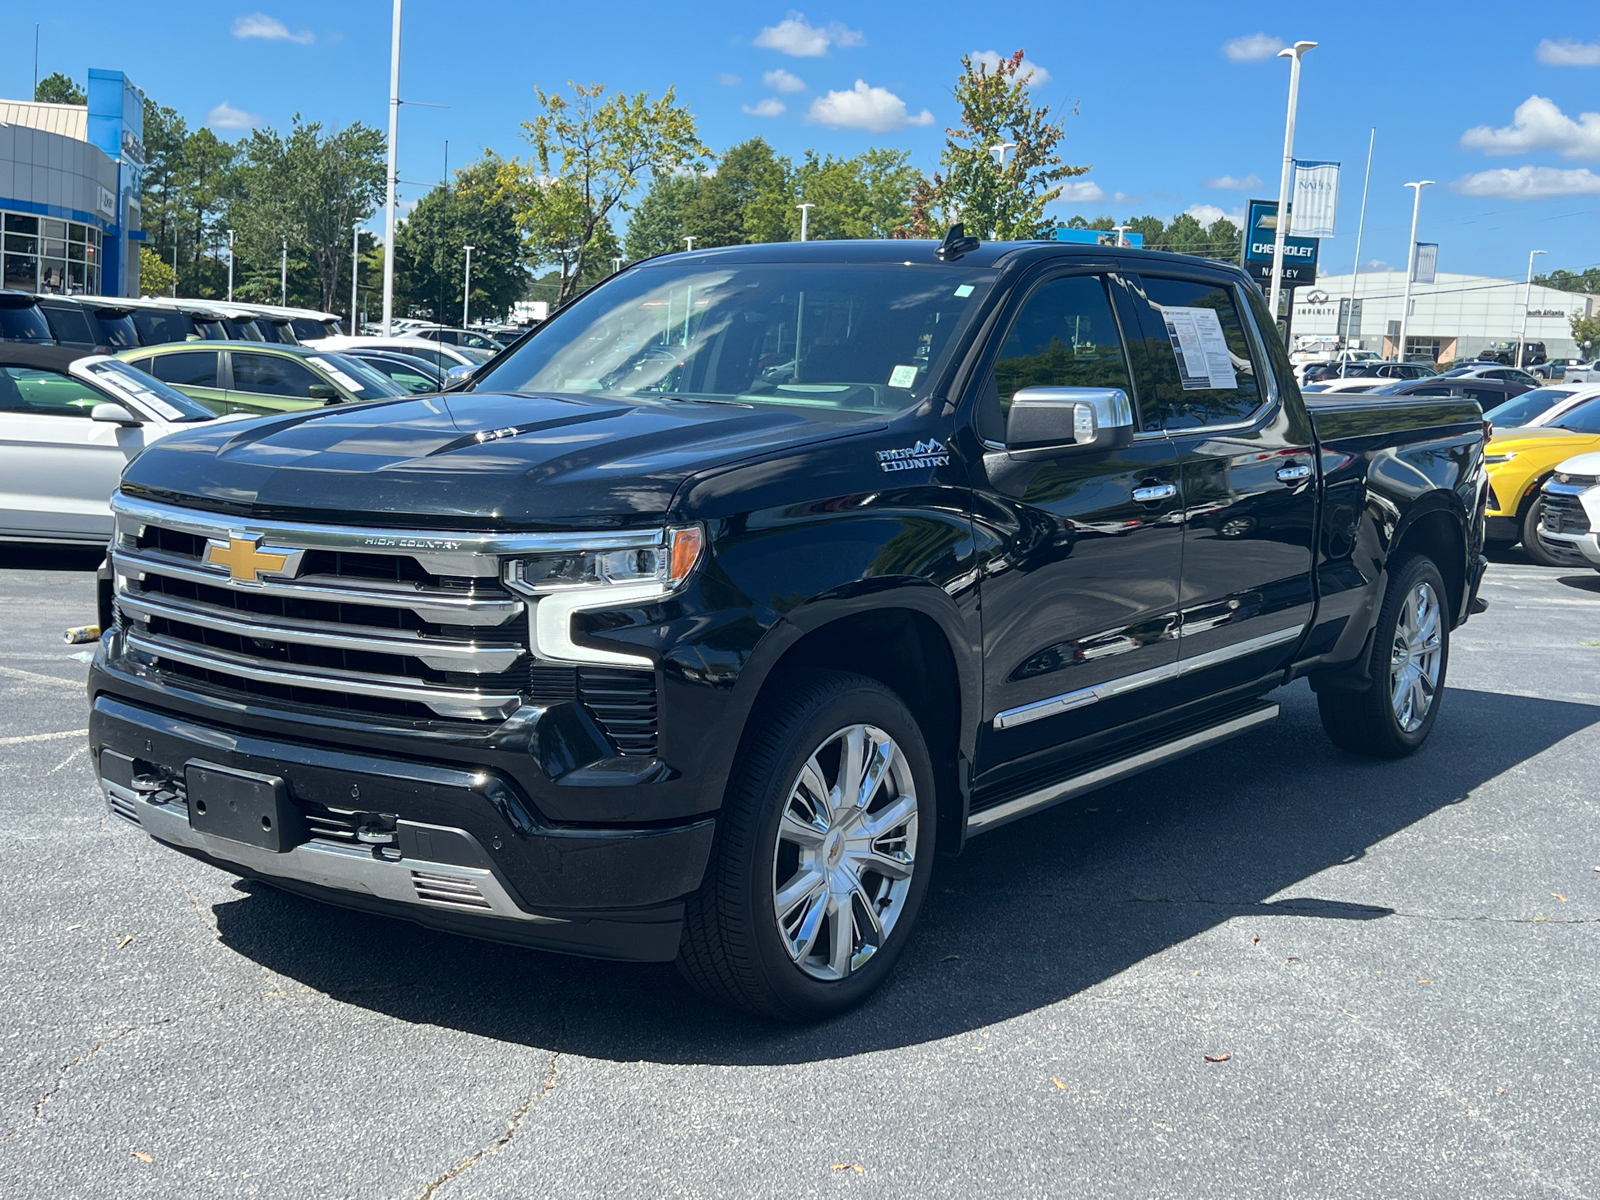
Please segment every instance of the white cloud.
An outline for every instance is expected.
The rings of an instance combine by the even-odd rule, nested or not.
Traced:
[[[766,86],[781,93],[793,93],[805,90],[806,86],[803,80],[782,68],[766,72],[762,76],[763,82]]]
[[[306,29],[294,34],[278,19],[259,12],[238,17],[233,22],[232,33],[236,38],[245,39],[283,40],[303,44],[310,44],[316,40],[315,34]]]
[[[1066,203],[1091,203],[1106,200],[1106,195],[1099,185],[1090,180],[1079,180],[1064,183],[1059,201]]]
[[[1537,150],[1555,151],[1570,159],[1600,159],[1600,113],[1582,113],[1576,122],[1565,115],[1553,101],[1534,95],[1515,108],[1513,125],[1496,129],[1485,125],[1470,129],[1462,136],[1461,143],[1464,148],[1479,149],[1490,155],[1514,154]]]
[[[1536,58],[1547,65],[1562,66],[1600,66],[1600,43],[1583,43],[1570,39],[1542,39],[1535,50]]]
[[[775,98],[769,97],[761,100],[754,106],[746,104],[741,107],[746,114],[762,117],[776,117],[786,112],[786,104]]]
[[[909,125],[932,125],[935,119],[928,109],[912,116],[901,98],[884,88],[870,86],[859,78],[851,91],[831,91],[813,101],[808,116],[809,120],[835,127],[857,129],[877,133],[889,132]]]
[[[1384,272],[1396,270],[1387,261],[1375,258],[1368,261],[1362,269],[1367,271]]]
[[[1202,185],[1207,188],[1213,189],[1246,191],[1264,186],[1262,180],[1253,172],[1241,179],[1228,174],[1215,177],[1210,177],[1202,180]]]
[[[1051,77],[1049,71],[1025,57],[1020,64],[1017,73],[1029,88],[1041,87],[1048,83]],[[975,50],[970,53],[970,58],[974,65],[981,65],[990,73],[994,73],[1004,56],[993,50]]]
[[[1451,186],[1460,194],[1508,199],[1539,199],[1564,196],[1600,195],[1600,177],[1586,168],[1571,169],[1531,166],[1524,166],[1515,169],[1503,168],[1485,171],[1467,176]]]
[[[726,72],[722,72],[715,77],[716,81],[723,86],[738,86],[741,82],[741,78],[737,75]]]
[[[1256,61],[1275,56],[1285,45],[1282,39],[1261,33],[1257,33],[1232,39],[1223,45],[1222,50],[1228,59],[1235,62],[1243,62]]]
[[[1142,194],[1131,194],[1118,191],[1112,194],[1112,199],[1115,203],[1122,204],[1138,204],[1142,203],[1144,198]]]
[[[234,107],[229,102],[225,101],[210,109],[205,124],[213,128],[247,130],[265,124],[265,118],[261,115]]]
[[[1243,208],[1229,211],[1213,205],[1197,203],[1184,210],[1186,214],[1192,216],[1202,225],[1208,226],[1220,219],[1227,219],[1237,226],[1243,227],[1245,216]]]
[[[864,38],[860,30],[852,30],[838,22],[833,22],[824,27],[813,27],[807,23],[803,14],[791,10],[783,21],[774,26],[763,28],[754,40],[755,45],[797,57],[821,57],[827,54],[830,46],[851,47],[863,44]]]

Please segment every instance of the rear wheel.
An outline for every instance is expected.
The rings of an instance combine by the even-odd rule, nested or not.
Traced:
[[[1319,714],[1330,740],[1348,752],[1376,758],[1399,758],[1414,752],[1426,739],[1439,713],[1448,663],[1450,622],[1442,576],[1432,560],[1417,554],[1394,564],[1374,635],[1369,670],[1371,685],[1361,693],[1318,693]]]
[[[688,903],[678,965],[686,979],[705,994],[781,1020],[819,1020],[859,1003],[885,979],[906,943],[927,886],[935,835],[933,776],[924,742],[912,714],[892,691],[869,678],[834,672],[810,674],[767,720],[737,761],[704,885]]]
[[[1537,564],[1552,567],[1586,566],[1585,561],[1578,552],[1561,550],[1542,540],[1539,531],[1545,509],[1545,502],[1541,494],[1529,505],[1522,521],[1522,545],[1527,556]]]

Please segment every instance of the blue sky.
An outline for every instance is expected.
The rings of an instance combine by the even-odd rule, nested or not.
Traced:
[[[1094,164],[1060,214],[1237,213],[1249,196],[1277,194],[1289,65],[1272,54],[1283,41],[1318,40],[1304,63],[1296,153],[1345,163],[1338,237],[1323,244],[1323,271],[1347,270],[1352,260],[1369,127],[1379,128],[1362,262],[1404,263],[1412,179],[1440,181],[1424,193],[1419,239],[1441,243],[1439,269],[1521,277],[1531,248],[1550,251],[1539,268],[1600,264],[1600,17],[1592,3],[1406,5],[1351,3],[1282,10],[1250,3],[1127,5],[1108,21],[1103,6],[880,2],[874,5],[721,3],[561,3],[407,0],[401,94],[450,107],[402,110],[400,177],[428,182],[442,175],[446,140],[454,166],[488,146],[507,156],[525,151],[518,124],[533,115],[533,87],[563,88],[569,79],[658,94],[673,85],[715,149],[758,134],[795,157],[809,147],[846,156],[872,145],[903,147],[922,170],[933,170],[955,109],[950,90],[962,53],[1023,49],[1039,70],[1035,95],[1070,115],[1064,147],[1068,162]],[[25,96],[32,86],[34,22],[41,28],[40,74],[61,70],[82,81],[89,66],[122,69],[154,98],[231,138],[256,119],[284,128],[295,111],[328,124],[386,123],[390,6],[385,0],[111,4],[86,0],[67,5],[0,0],[0,96]]]

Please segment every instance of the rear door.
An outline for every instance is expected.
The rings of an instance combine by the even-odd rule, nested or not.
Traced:
[[[1265,305],[1252,306],[1252,292],[1230,274],[1196,268],[1141,272],[1131,284],[1149,346],[1149,384],[1141,389],[1158,411],[1181,468],[1184,508],[1180,662],[1185,700],[1196,698],[1255,681],[1284,664],[1311,618],[1314,605],[1312,574],[1317,496],[1317,461],[1313,431],[1302,407],[1286,405],[1279,381],[1292,378],[1280,355],[1276,372],[1263,335]]]
[[[132,364],[202,403],[220,415],[237,410],[229,407],[227,394],[222,382],[220,356],[215,349],[174,351],[131,360]]]
[[[985,716],[978,743],[978,790],[1001,802],[1009,780],[1068,752],[1060,749],[1163,707],[1176,662],[1182,509],[1176,455],[1155,414],[1143,412],[1130,361],[1142,353],[1124,333],[1130,312],[1119,280],[1104,267],[1054,271],[1023,287],[976,378],[974,423],[986,449],[975,491],[975,523],[995,546],[981,578]],[[1127,449],[1036,461],[1011,460],[1003,447],[1005,420],[1013,393],[1028,386],[1120,388],[1127,393],[1143,426]]]

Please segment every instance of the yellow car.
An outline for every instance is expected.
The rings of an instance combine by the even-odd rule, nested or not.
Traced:
[[[1600,398],[1579,405],[1545,426],[1496,430],[1484,453],[1490,487],[1487,534],[1491,541],[1508,545],[1521,541],[1526,554],[1534,561],[1547,566],[1572,566],[1576,560],[1541,542],[1537,532],[1544,506],[1540,488],[1561,461],[1578,454],[1600,449]]]

